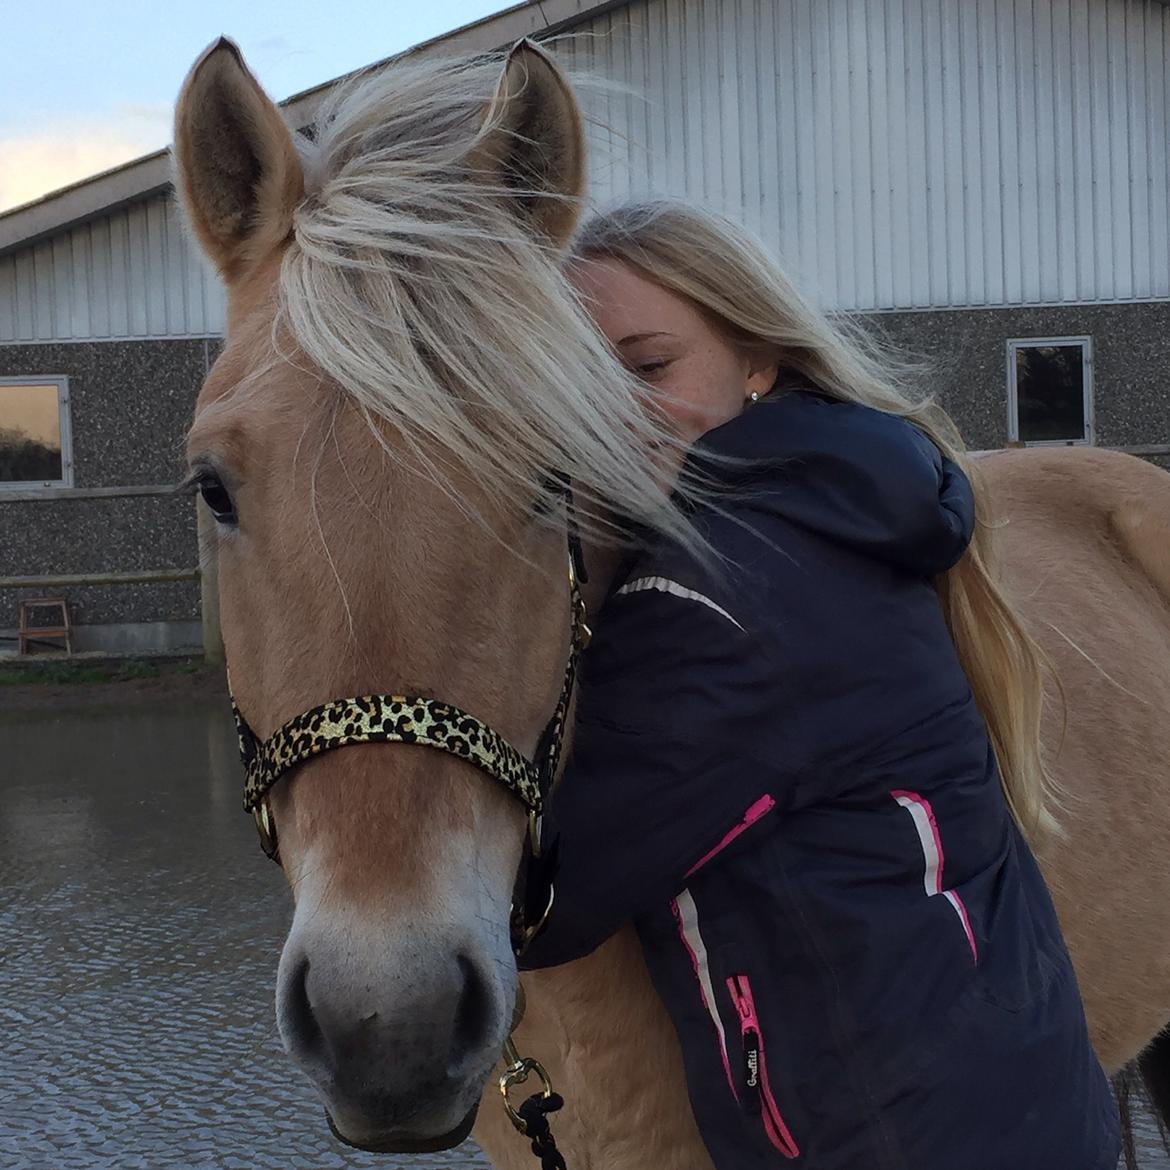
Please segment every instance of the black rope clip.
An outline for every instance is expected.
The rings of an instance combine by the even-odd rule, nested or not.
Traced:
[[[553,1090],[548,1074],[537,1060],[520,1056],[510,1035],[504,1045],[505,1071],[499,1079],[499,1087],[507,1113],[513,1125],[520,1134],[530,1139],[532,1152],[541,1160],[541,1170],[567,1170],[566,1164],[556,1145],[549,1123],[549,1115],[560,1110],[564,1104],[563,1098]],[[509,1092],[514,1087],[525,1083],[534,1074],[541,1082],[541,1090],[527,1098],[517,1110],[509,1101]]]

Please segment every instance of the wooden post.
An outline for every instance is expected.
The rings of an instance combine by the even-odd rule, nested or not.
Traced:
[[[205,661],[210,664],[222,664],[225,659],[220,627],[217,544],[214,529],[214,521],[197,495],[194,502],[196,511],[200,567],[200,598],[202,625],[202,637]]]

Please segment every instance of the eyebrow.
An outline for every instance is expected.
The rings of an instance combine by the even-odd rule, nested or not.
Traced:
[[[648,332],[636,333],[625,336],[616,343],[619,348],[627,345],[657,337],[666,337],[674,335],[664,331],[650,331]]]

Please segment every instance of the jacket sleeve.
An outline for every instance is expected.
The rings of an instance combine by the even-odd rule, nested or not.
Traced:
[[[604,608],[595,645],[586,655],[574,742],[565,773],[550,801],[547,827],[560,838],[560,862],[550,923],[521,961],[526,969],[556,965],[588,954],[628,920],[674,896],[685,883],[686,872],[740,820],[754,793],[769,791],[776,781],[776,764],[753,757],[755,721],[774,716],[777,699],[771,655],[729,610],[709,597],[659,576],[630,581]]]

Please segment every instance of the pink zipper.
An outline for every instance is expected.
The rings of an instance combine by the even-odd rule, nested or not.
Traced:
[[[765,794],[752,804],[746,811],[741,821],[728,832],[717,845],[696,862],[683,876],[688,879],[705,866],[728,847],[740,836],[773,810],[776,802],[771,795]]]
[[[745,1081],[751,1099],[759,1101],[766,1134],[770,1142],[785,1158],[793,1159],[799,1156],[800,1150],[781,1114],[771,1087],[766,1059],[763,1033],[759,1023],[750,983],[746,976],[738,975],[727,978],[727,986],[739,1019],[743,1044]]]

